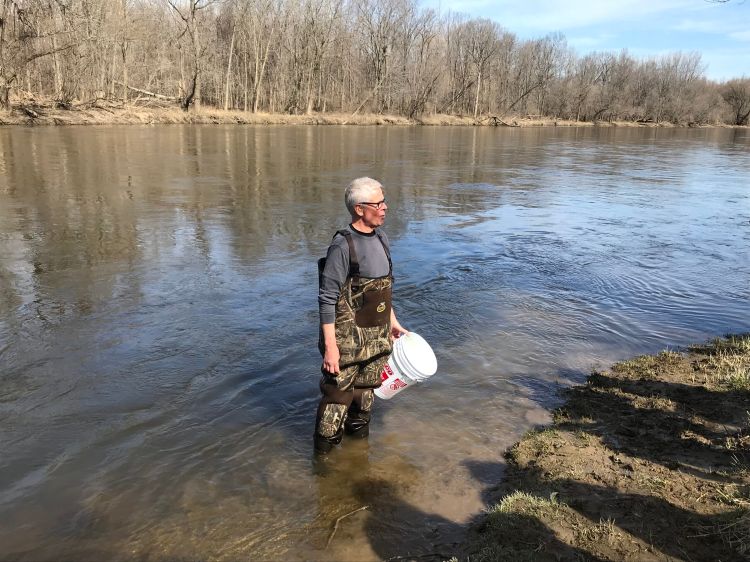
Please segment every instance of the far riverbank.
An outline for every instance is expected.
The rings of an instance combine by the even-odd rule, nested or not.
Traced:
[[[0,113],[0,125],[31,126],[158,124],[225,124],[270,125],[348,125],[368,126],[385,125],[410,126],[489,126],[512,127],[546,127],[550,126],[577,127],[714,127],[732,128],[723,124],[701,124],[689,123],[678,125],[666,122],[606,121],[572,121],[539,116],[512,116],[484,115],[478,117],[442,114],[425,115],[415,118],[396,115],[374,114],[318,113],[295,115],[279,113],[256,113],[210,108],[192,109],[187,112],[173,106],[146,106],[114,104],[102,102],[60,107],[49,104],[15,104],[10,111]]]

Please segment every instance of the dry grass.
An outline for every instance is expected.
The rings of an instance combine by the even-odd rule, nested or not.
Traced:
[[[516,491],[506,496],[497,504],[487,511],[483,532],[475,546],[479,547],[465,560],[473,562],[531,562],[537,559],[538,554],[545,541],[552,540],[550,536],[542,536],[547,522],[566,517],[563,513],[569,509],[557,500],[554,492],[548,500],[522,491]]]
[[[575,538],[578,543],[597,542],[607,542],[616,535],[615,521],[610,518],[605,519],[600,519],[599,523],[594,525],[582,525],[574,527]]]
[[[719,535],[725,543],[732,547],[740,554],[746,557],[750,554],[750,491],[747,487],[729,486],[724,490],[718,489],[718,499],[724,503],[736,507],[737,511],[729,516],[727,521],[716,526],[713,531]],[[748,474],[748,464],[735,458],[738,467],[736,473],[741,474]]]
[[[739,512],[735,518],[728,523],[718,526],[717,531],[723,541],[733,548],[741,555],[746,556],[750,555],[750,509],[746,509]]]
[[[735,335],[728,335],[723,338],[716,338],[705,344],[693,345],[689,349],[696,353],[711,355],[723,352],[728,352],[734,354],[750,354],[750,334],[739,334]]]
[[[637,478],[638,483],[642,486],[647,490],[653,492],[659,492],[663,490],[667,487],[667,481],[663,478],[656,476],[650,475],[646,475],[641,477]]]
[[[354,115],[343,113],[315,113],[308,115],[294,115],[279,113],[255,113],[233,110],[226,111],[213,108],[192,109],[186,112],[173,104],[160,102],[153,102],[141,105],[126,105],[104,101],[73,106],[70,110],[59,108],[49,101],[36,103],[18,104],[10,112],[0,112],[0,124],[17,125],[95,125],[118,124],[213,124],[282,125],[414,125],[420,122],[400,116],[365,114]]]
[[[153,100],[144,100],[137,104],[98,100],[86,103],[77,103],[66,109],[57,107],[52,100],[16,99],[12,111],[0,112],[0,125],[84,125],[139,124],[235,124],[258,125],[354,125],[375,126],[379,125],[470,126],[492,126],[529,127],[563,126],[582,127],[604,126],[621,127],[666,126],[666,124],[646,124],[631,122],[591,122],[569,121],[539,116],[505,116],[483,115],[476,118],[466,115],[431,114],[413,118],[397,115],[334,113],[314,113],[307,115],[292,115],[280,113],[253,113],[235,110],[224,111],[220,109],[204,107],[199,110],[183,111],[173,103]]]
[[[740,356],[721,352],[709,358],[713,368],[716,372],[716,379],[719,384],[723,384],[734,390],[750,391],[750,356]]]
[[[711,372],[711,378],[714,383],[739,391],[750,391],[750,333],[740,335],[731,335],[724,338],[718,338],[706,344],[691,347],[691,351],[707,356],[704,368]]]
[[[659,396],[650,396],[634,399],[633,403],[636,408],[642,408],[665,411],[666,412],[674,412],[678,409],[676,403],[670,399]]]
[[[675,351],[665,350],[656,355],[643,355],[615,364],[612,368],[613,373],[627,375],[634,378],[638,377],[648,379],[657,379],[664,370],[678,364],[681,359],[681,355]]]
[[[537,457],[549,454],[555,450],[559,436],[556,430],[548,427],[548,428],[532,430],[526,433],[523,439],[507,451],[506,456],[509,460],[513,461],[517,460],[518,455],[521,454],[527,457]]]
[[[750,335],[725,337],[682,353],[670,350],[651,356],[642,356],[614,365],[609,372],[593,373],[585,385],[566,390],[566,404],[554,413],[552,426],[529,432],[506,453],[508,463],[504,480],[494,489],[504,498],[489,511],[467,548],[470,562],[491,561],[558,560],[684,559],[688,551],[694,560],[750,558],[750,416],[746,391],[750,344]]]
[[[516,491],[511,494],[506,496],[496,505],[487,512],[490,513],[502,513],[506,514],[511,513],[531,515],[537,518],[547,516],[555,516],[564,505],[557,500],[556,494],[553,493],[549,499],[538,497],[522,491]]]

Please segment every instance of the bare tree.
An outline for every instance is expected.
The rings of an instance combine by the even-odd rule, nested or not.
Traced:
[[[743,77],[742,78],[731,80],[723,85],[721,95],[730,108],[732,113],[733,125],[743,125],[747,124],[750,117],[750,79]]]
[[[596,84],[599,83],[605,71],[605,66],[600,55],[594,53],[584,57],[577,62],[575,74],[573,81],[573,104],[575,119],[578,122],[581,118],[581,112]]]
[[[184,111],[188,111],[192,104],[199,110],[201,102],[201,83],[203,68],[203,59],[205,52],[205,48],[202,44],[201,27],[198,20],[199,12],[215,4],[217,0],[189,0],[180,3],[176,0],[166,0],[169,5],[183,22],[183,30],[177,39],[180,40],[183,36],[187,36],[189,40],[189,76],[181,85],[182,97],[180,104]]]
[[[246,75],[252,75],[252,96],[251,111],[257,114],[262,95],[269,58],[278,34],[285,29],[287,20],[286,15],[287,6],[282,2],[276,2],[272,0],[255,0],[252,5],[242,31],[245,41],[246,61],[248,56],[251,64],[246,70]],[[246,94],[249,89],[246,85]],[[244,107],[247,111],[247,102]]]
[[[128,0],[120,0],[120,24],[118,32],[119,36],[119,44],[122,66],[122,72],[121,76],[122,86],[122,98],[124,102],[128,101],[129,78],[128,71],[128,48],[131,40],[129,37],[130,25],[129,27]]]
[[[468,53],[465,20],[459,16],[452,16],[446,26],[446,60],[448,68],[450,86],[447,101],[441,106],[440,111],[456,112],[458,104],[463,100],[465,95],[474,83],[470,75],[471,62]]]
[[[362,35],[361,44],[365,54],[370,78],[371,88],[368,94],[353,113],[360,111],[372,98],[376,112],[380,112],[387,108],[387,97],[382,94],[383,87],[389,78],[390,64],[398,30],[404,17],[408,12],[408,3],[404,0],[356,0],[357,26]]]
[[[9,95],[11,89],[21,74],[25,72],[30,64],[45,57],[55,56],[76,46],[76,38],[72,36],[72,29],[64,29],[59,26],[62,16],[58,5],[54,3],[44,4],[40,2],[32,2],[27,6],[19,0],[0,0],[0,109],[10,109]],[[56,81],[61,82],[61,70],[56,66]]]
[[[637,62],[630,58],[625,50],[618,55],[610,53],[599,54],[600,70],[599,78],[587,103],[587,116],[592,120],[596,120],[610,116],[614,117],[620,114],[622,118],[628,92],[628,88],[632,83],[632,77]]]
[[[485,73],[488,62],[494,55],[498,48],[498,37],[501,31],[497,23],[487,19],[479,19],[475,20],[471,20],[465,24],[465,28],[467,39],[468,54],[476,70],[476,86],[473,113],[475,119],[478,115],[480,93],[482,85],[482,80]]]
[[[443,60],[438,49],[438,33],[436,27],[437,15],[431,11],[427,11],[417,16],[409,30],[408,42],[412,47],[408,50],[404,50],[404,59],[403,64],[405,81],[403,110],[411,118],[423,113],[427,104],[435,89],[442,72],[441,64]]]
[[[225,8],[220,17],[223,24],[217,31],[223,27],[225,32],[230,37],[227,49],[227,58],[226,71],[224,75],[223,109],[226,111],[230,108],[230,97],[232,81],[232,68],[235,51],[235,43],[237,28],[237,20],[244,18],[244,10],[239,14],[234,2],[229,2],[223,7]],[[245,3],[243,7],[248,6]]]
[[[549,46],[545,40],[534,40],[522,44],[514,61],[515,68],[513,101],[507,106],[506,111],[510,112],[520,104],[525,107],[528,96],[538,90],[547,86],[553,75],[553,60]]]

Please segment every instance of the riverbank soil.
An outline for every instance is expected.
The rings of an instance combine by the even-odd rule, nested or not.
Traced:
[[[680,353],[669,351],[616,364],[609,372],[592,373],[585,385],[567,390],[565,405],[556,411],[552,426],[531,432],[507,452],[508,468],[504,482],[494,490],[498,502],[471,533],[470,562],[546,560],[733,561],[750,559],[750,334],[724,338]]]
[[[669,123],[639,122],[591,122],[569,121],[541,116],[515,116],[483,115],[478,117],[459,115],[434,114],[411,118],[397,115],[332,113],[318,113],[295,115],[280,113],[256,113],[234,110],[224,110],[206,107],[197,110],[183,111],[172,102],[160,100],[147,100],[139,104],[127,104],[106,100],[97,100],[63,106],[50,100],[20,99],[13,102],[10,111],[0,111],[0,125],[50,126],[73,125],[169,124],[248,124],[349,125],[426,125],[530,127],[549,126],[577,126],[674,127]]]

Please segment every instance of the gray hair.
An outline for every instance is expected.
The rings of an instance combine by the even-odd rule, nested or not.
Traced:
[[[349,212],[353,215],[355,214],[354,207],[358,204],[367,201],[367,198],[371,192],[377,189],[383,190],[383,187],[381,183],[369,177],[361,177],[350,182],[345,191],[345,203]]]

